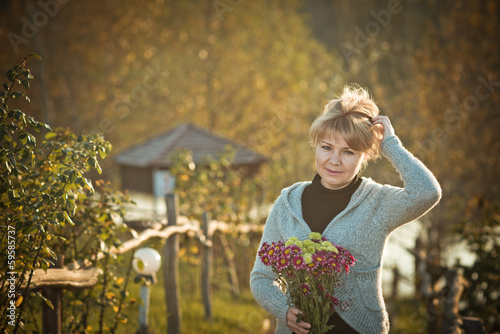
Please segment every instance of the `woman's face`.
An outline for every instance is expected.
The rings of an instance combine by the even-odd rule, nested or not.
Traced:
[[[321,184],[328,189],[338,190],[348,185],[358,173],[362,165],[366,158],[366,153],[351,149],[341,136],[334,136],[333,133],[330,137],[326,137],[320,140],[316,147],[316,159],[315,159],[317,171],[321,178]]]

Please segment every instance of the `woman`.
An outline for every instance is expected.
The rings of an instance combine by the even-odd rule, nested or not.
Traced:
[[[314,121],[310,129],[311,141],[315,149],[315,158],[317,173],[312,182],[301,182],[284,189],[275,203],[267,220],[261,242],[271,242],[295,237],[306,239],[310,232],[319,232],[330,241],[348,249],[357,260],[348,275],[343,275],[341,283],[334,291],[340,303],[328,323],[335,326],[331,333],[389,333],[389,322],[382,295],[382,254],[390,233],[398,227],[420,217],[437,204],[441,196],[441,188],[432,173],[401,144],[388,117],[379,115],[379,110],[367,91],[359,87],[346,87],[339,99],[332,100],[326,106],[323,114]],[[278,322],[276,333],[288,333],[307,334],[311,324],[296,321],[301,310],[287,305],[287,299],[275,281],[276,275],[257,258],[251,274],[250,283],[253,295],[260,305],[277,318]],[[389,159],[404,181],[404,188],[379,184],[368,178],[357,176],[368,161],[377,158],[380,151]]]

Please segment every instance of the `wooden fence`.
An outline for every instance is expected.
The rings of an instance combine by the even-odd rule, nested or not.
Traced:
[[[211,319],[212,315],[211,299],[212,253],[213,246],[212,239],[215,232],[222,232],[221,242],[226,240],[224,233],[231,232],[245,233],[262,231],[263,225],[253,224],[231,225],[224,222],[209,219],[208,213],[204,214],[201,223],[187,218],[178,214],[177,197],[173,194],[167,194],[166,198],[167,210],[167,220],[152,222],[151,227],[129,240],[124,242],[117,248],[110,249],[112,253],[119,255],[137,248],[152,238],[166,239],[162,256],[165,281],[164,284],[167,309],[167,334],[179,334],[181,327],[181,316],[179,299],[178,268],[179,234],[185,234],[199,241],[201,245],[201,269],[202,294],[206,319]],[[43,319],[43,333],[61,333],[61,293],[64,288],[83,289],[91,287],[97,284],[100,270],[85,264],[72,264],[65,266],[60,260],[58,268],[49,268],[46,272],[40,268],[35,270],[30,288],[43,288],[45,296],[52,302],[54,310],[44,306]],[[236,273],[233,262],[230,272],[233,293],[237,293]],[[96,260],[104,258],[104,254],[99,253]],[[226,260],[230,266],[234,259],[230,258]]]

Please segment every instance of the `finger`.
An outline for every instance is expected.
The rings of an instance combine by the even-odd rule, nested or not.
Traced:
[[[310,328],[309,324],[302,322],[301,322],[289,327],[294,333],[299,334],[308,334],[309,332],[309,328]],[[305,326],[306,325],[308,326]]]
[[[389,117],[380,115],[378,116],[373,118],[372,120],[372,124],[379,127],[379,132],[383,135],[382,139],[390,136],[395,134],[395,132],[390,120]]]
[[[298,322],[297,323],[298,315],[299,314],[303,313],[299,309],[295,307],[291,307],[288,313],[287,314],[287,324],[289,328],[293,331],[298,334],[306,334],[309,332],[310,324],[302,321]]]
[[[296,334],[307,334],[309,333],[309,329],[297,328],[296,329],[292,329],[292,331]]]
[[[372,121],[372,123],[379,123],[379,124],[384,122],[388,122],[389,120],[387,116],[376,116],[371,119]]]

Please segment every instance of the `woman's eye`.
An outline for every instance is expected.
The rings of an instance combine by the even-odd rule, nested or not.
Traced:
[[[326,150],[330,150],[330,147],[328,146],[322,146],[322,149]]]
[[[344,152],[349,155],[353,155],[355,153],[352,151],[348,150]]]

